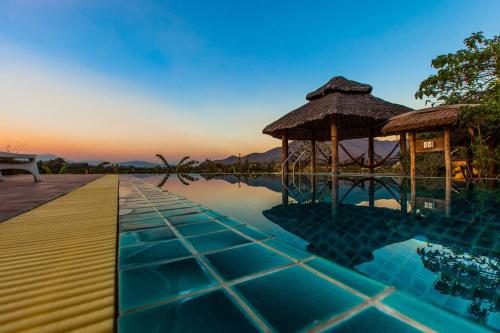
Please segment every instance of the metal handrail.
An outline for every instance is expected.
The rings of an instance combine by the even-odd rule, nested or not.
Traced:
[[[293,151],[293,152],[289,154],[289,155],[285,160],[283,163],[282,161],[281,168],[283,174],[284,166],[290,159],[294,154],[298,153],[298,151]],[[289,171],[287,170],[286,170],[287,172]]]
[[[312,149],[308,148],[304,150],[293,163],[292,166],[292,174],[295,175],[295,166],[298,161],[300,161],[300,160],[304,154],[310,150]]]

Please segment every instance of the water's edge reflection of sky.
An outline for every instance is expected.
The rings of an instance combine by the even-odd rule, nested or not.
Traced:
[[[500,331],[500,207],[500,184],[445,183],[443,179],[418,179],[415,195],[411,194],[409,180],[405,178],[382,177],[378,178],[341,177],[333,181],[331,176],[306,176],[284,179],[279,175],[180,175],[137,175],[142,179],[255,227],[297,247],[303,248],[369,276],[377,280]]]

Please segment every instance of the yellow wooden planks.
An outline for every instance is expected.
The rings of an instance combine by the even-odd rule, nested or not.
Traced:
[[[19,332],[66,332],[71,331],[94,332],[112,332],[114,328],[116,244],[118,189],[118,177],[113,174],[98,179],[70,193],[31,211],[11,219],[0,224],[0,333]]]

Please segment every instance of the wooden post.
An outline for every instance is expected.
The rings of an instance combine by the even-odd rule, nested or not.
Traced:
[[[288,174],[285,174],[282,181],[282,204],[283,206],[287,206],[288,204],[289,195],[288,184],[289,183],[288,178]]]
[[[451,195],[452,181],[451,177],[447,177],[445,180],[445,216],[448,217],[450,216],[451,212]]]
[[[444,131],[444,155],[446,174],[446,178],[451,178],[452,174],[451,173],[451,145],[450,128],[445,126]]]
[[[331,133],[332,155],[332,173],[337,174],[339,173],[338,164],[338,125],[337,120],[334,116],[331,121]]]
[[[285,133],[283,133],[282,136],[282,153],[281,151],[282,162],[283,164],[288,157],[288,135]],[[288,173],[288,160],[283,167],[283,173]]]
[[[369,129],[368,146],[368,159],[369,169],[369,173],[373,173],[374,171],[374,141],[373,132],[372,128]]]
[[[412,215],[416,214],[416,197],[417,199],[416,192],[416,187],[417,189],[416,182],[416,177],[411,177],[410,180],[411,189],[410,196],[410,201],[411,211]]]
[[[416,135],[414,131],[412,131],[408,133],[409,142],[410,156],[410,177],[413,178],[416,176]]]
[[[316,192],[317,180],[317,176],[316,174],[312,174],[312,203],[316,203]]]
[[[316,167],[317,163],[316,158],[316,142],[313,138],[311,141],[311,169],[312,173],[315,173],[316,171]]]
[[[374,178],[370,178],[369,181],[369,186],[368,190],[369,198],[369,207],[373,208],[375,205],[375,193]]]
[[[400,154],[401,172],[404,174],[406,171],[406,132],[404,132],[400,134],[400,139],[399,143],[400,149]]]
[[[401,211],[405,214],[409,213],[408,212],[407,192],[407,178],[403,178],[401,179],[400,196],[400,203]]]
[[[339,198],[339,185],[338,180],[339,182],[338,175],[334,174],[332,177],[332,194],[331,192],[332,198],[332,211],[335,212],[336,212],[337,209],[339,204],[338,202]]]

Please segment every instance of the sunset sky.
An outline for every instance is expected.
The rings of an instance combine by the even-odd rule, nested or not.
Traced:
[[[112,0],[103,1],[1,0],[0,8],[0,151],[7,146],[18,152],[51,153],[73,160],[155,160],[155,153],[162,153],[172,162],[187,154],[198,160],[268,150],[280,142],[260,133],[266,125],[291,110],[305,103],[305,95],[337,75],[372,85],[375,96],[416,108],[424,105],[413,97],[419,83],[431,73],[430,62],[436,55],[454,51],[462,47],[462,41],[473,32],[482,31],[489,37],[500,32],[500,0],[476,1],[482,5],[470,6],[470,1],[277,1],[138,1]]]

